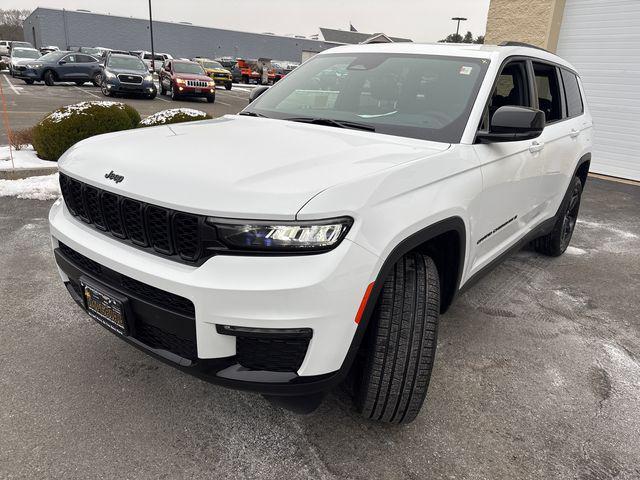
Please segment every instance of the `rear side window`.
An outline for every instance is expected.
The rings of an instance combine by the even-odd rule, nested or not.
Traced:
[[[560,92],[560,85],[556,67],[552,65],[537,63],[533,62],[533,66],[538,99],[539,109],[545,113],[546,119],[546,123],[549,123],[563,119],[562,103]]]
[[[566,70],[561,69],[561,73],[564,85],[567,110],[567,117],[574,117],[583,114],[584,108],[582,99],[576,75]]]

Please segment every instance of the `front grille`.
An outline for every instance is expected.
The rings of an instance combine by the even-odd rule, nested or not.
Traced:
[[[119,74],[118,79],[123,83],[137,84],[141,84],[143,80],[142,76],[136,75]]]
[[[205,248],[215,243],[216,229],[207,225],[203,216],[172,210],[125,197],[90,186],[61,173],[60,178],[61,190],[69,212],[88,224],[121,240],[129,242],[152,253],[186,263],[199,264],[214,254]]]
[[[184,358],[192,360],[197,359],[197,348],[195,342],[179,337],[147,323],[140,323],[136,325],[136,332],[135,337],[143,343],[153,348],[166,350],[176,354]]]
[[[254,370],[276,371],[281,372],[296,372],[300,367],[305,357],[310,339],[309,337],[291,338],[259,338],[236,336],[236,350],[237,360],[239,364],[246,368]]]
[[[98,263],[90,259],[60,242],[59,247],[64,256],[82,270],[94,275],[99,280],[117,289],[135,296],[152,304],[162,307],[175,313],[195,318],[195,308],[192,302],[185,298],[146,284],[116,272],[109,270],[108,279],[104,280],[105,274],[105,268]]]
[[[197,80],[187,80],[187,86],[192,87],[207,87],[209,82]]]

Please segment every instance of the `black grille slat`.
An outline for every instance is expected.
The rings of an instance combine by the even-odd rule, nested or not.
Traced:
[[[58,244],[60,249],[65,256],[79,267],[92,273],[96,275],[102,275],[102,266],[96,262],[90,259],[79,253],[62,243]]]
[[[87,185],[84,190],[84,194],[86,209],[87,207],[89,217],[96,227],[102,230],[107,230],[107,227],[100,201],[100,193],[98,189]]]
[[[165,209],[153,206],[148,206],[146,213],[147,229],[150,245],[158,252],[167,255],[171,255],[174,253],[171,239],[170,218],[170,213]]]
[[[147,236],[145,232],[144,221],[143,206],[140,202],[129,199],[122,199],[122,216],[127,235],[132,242],[141,246],[147,246]]]
[[[192,261],[198,258],[200,251],[199,226],[199,220],[197,216],[183,213],[177,213],[173,219],[173,223],[175,234],[175,241],[177,253],[184,259]]]
[[[120,210],[120,199],[117,195],[103,191],[102,198],[103,214],[109,230],[113,235],[123,239],[126,238],[126,234]]]
[[[108,231],[117,238],[129,241],[139,247],[146,248],[153,253],[168,257],[173,260],[188,263],[198,263],[214,254],[203,247],[203,230],[207,230],[206,237],[208,246],[215,241],[215,229],[206,225],[204,216],[180,212],[139,201],[85,184],[60,173],[60,187],[69,212],[102,231]]]
[[[179,337],[147,323],[139,323],[136,327],[136,339],[153,348],[167,350],[189,360],[197,360],[197,348],[195,342]]]
[[[167,292],[138,281],[129,277],[122,275],[120,281],[120,285],[126,290],[140,297],[148,300],[153,303],[161,306],[169,310],[189,316],[195,317],[195,309],[193,303],[188,299]]]

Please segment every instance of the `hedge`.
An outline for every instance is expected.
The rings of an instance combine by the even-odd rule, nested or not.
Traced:
[[[33,146],[40,158],[47,160],[57,161],[63,153],[77,142],[95,135],[135,128],[140,123],[140,115],[134,108],[118,102],[94,101],[80,103],[63,107],[51,113],[35,126],[33,130]]]
[[[212,117],[203,111],[187,108],[176,108],[174,109],[170,109],[158,112],[147,117],[140,122],[140,127],[144,127],[179,123],[200,120],[211,119]]]

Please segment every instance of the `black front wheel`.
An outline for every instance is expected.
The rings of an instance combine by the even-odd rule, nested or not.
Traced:
[[[92,82],[94,86],[99,87],[102,85],[103,75],[100,73],[98,73],[93,77]]]
[[[206,99],[208,103],[214,103],[215,101],[215,95],[210,95],[212,96],[207,96]]]
[[[571,183],[560,210],[553,228],[549,234],[535,239],[532,243],[535,250],[543,254],[550,256],[559,256],[563,254],[569,246],[577,221],[581,199],[582,189],[582,182],[578,177],[574,177]]]
[[[34,80],[32,79],[25,79],[24,81],[27,85],[31,85],[34,84]]]
[[[230,82],[226,82],[225,85],[225,89],[227,90],[231,90],[232,88],[232,83]]]
[[[113,94],[107,87],[107,86],[106,82],[103,82],[101,86],[101,91],[103,95],[109,97],[113,95]]]
[[[54,73],[50,70],[49,70],[44,73],[43,79],[44,77],[44,81],[47,86],[53,86],[55,83],[55,77]]]
[[[399,260],[385,280],[365,337],[359,361],[354,368],[359,369],[359,385],[356,379],[356,405],[365,418],[391,423],[402,424],[409,423],[415,419],[425,400],[435,356],[440,305],[440,285],[437,267],[431,258],[418,252],[410,252]]]

